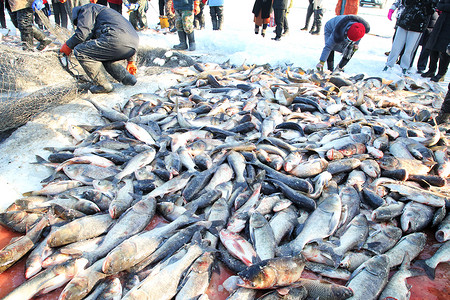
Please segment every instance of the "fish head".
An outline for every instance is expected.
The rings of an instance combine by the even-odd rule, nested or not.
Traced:
[[[331,288],[334,299],[345,299],[349,298],[353,296],[353,291],[351,288],[339,285],[333,284]]]
[[[238,273],[243,282],[244,283],[238,283],[238,285],[246,288],[257,289],[264,289],[273,287],[276,284],[278,275],[275,269],[270,267],[263,262],[262,263],[256,264],[249,267],[245,270]]]

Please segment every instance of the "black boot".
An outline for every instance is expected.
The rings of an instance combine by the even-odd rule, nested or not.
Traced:
[[[129,73],[123,65],[118,61],[114,62],[103,62],[106,71],[116,80],[121,83],[125,85],[129,85],[133,86],[135,85],[137,81],[135,76]]]
[[[52,43],[52,40],[48,38],[47,37],[42,30],[39,29],[35,26],[33,26],[33,36],[37,41],[38,39],[39,43],[37,47],[37,50],[40,51],[44,50],[48,45]]]
[[[186,42],[186,38],[187,36],[185,32],[183,31],[176,31],[178,32],[178,36],[179,38],[180,44],[173,46],[172,48],[176,50],[184,50],[188,49],[188,46]]]
[[[426,72],[421,74],[421,77],[426,77],[424,78],[430,77],[430,78],[434,76],[435,76],[436,70],[429,70]]]
[[[217,19],[212,19],[212,22],[213,30],[217,30],[218,28],[218,23]]]
[[[187,34],[189,46],[189,51],[194,51],[196,50],[196,46],[195,41],[194,32],[189,33],[191,34]]]
[[[308,26],[306,24],[305,27],[301,28],[301,31],[307,31],[308,30]]]
[[[113,91],[113,86],[107,78],[103,68],[103,63],[89,59],[85,59],[78,57],[77,58],[80,64],[86,73],[95,85],[90,87],[89,90],[93,93],[108,93]]]

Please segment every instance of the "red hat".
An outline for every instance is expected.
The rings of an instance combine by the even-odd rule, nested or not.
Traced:
[[[348,38],[353,41],[359,41],[365,34],[366,29],[364,25],[361,23],[353,23],[348,30],[347,35]]]

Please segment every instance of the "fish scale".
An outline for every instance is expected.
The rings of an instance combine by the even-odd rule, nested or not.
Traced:
[[[113,123],[103,126],[71,128],[79,142],[75,147],[53,148],[52,160],[60,153],[58,163],[67,170],[79,168],[90,162],[89,155],[107,158],[114,164],[102,161],[118,171],[101,179],[121,186],[123,180],[127,187],[121,191],[127,199],[127,207],[139,201],[157,197],[161,205],[178,205],[183,211],[192,209],[197,221],[207,216],[210,223],[221,219],[222,223],[202,235],[211,242],[210,247],[231,252],[249,265],[243,274],[259,261],[245,229],[240,235],[227,234],[223,224],[235,219],[240,230],[256,224],[252,218],[261,209],[260,221],[267,219],[277,246],[293,245],[294,252],[304,252],[308,259],[333,265],[337,263],[312,242],[330,242],[348,250],[340,265],[353,271],[365,261],[382,253],[391,258],[389,268],[399,265],[406,246],[413,260],[422,249],[422,236],[415,242],[401,240],[395,245],[402,234],[399,220],[407,217],[399,204],[395,207],[380,206],[378,211],[366,206],[368,195],[375,197],[377,206],[407,199],[438,208],[448,206],[449,200],[444,187],[426,185],[423,181],[438,182],[427,176],[438,176],[444,183],[448,178],[448,149],[440,145],[448,134],[426,123],[413,121],[417,110],[407,101],[399,98],[387,84],[372,84],[379,79],[365,79],[361,76],[351,79],[354,86],[337,88],[329,82],[330,74],[243,65],[239,68],[209,69],[213,66],[205,64],[201,73],[180,67],[177,71],[191,76],[178,85],[154,94],[139,93],[130,97],[119,112],[89,98],[99,113]],[[122,262],[119,250],[132,253],[133,245],[139,245],[144,260],[155,250],[159,260],[172,253],[179,259],[177,250],[190,243],[194,231],[202,232],[205,224],[189,228],[186,215],[177,213],[168,218],[175,218],[166,230],[151,229],[141,237],[152,243],[147,250],[139,240],[141,233],[132,233],[129,243],[105,253],[109,260],[101,266],[110,272],[125,271],[139,267],[139,261]],[[104,199],[115,194],[80,181],[57,181],[58,169],[47,187],[30,193],[44,196],[44,204],[54,196],[71,195],[76,198]],[[354,228],[352,221],[360,212],[367,216],[371,233],[364,247],[371,251],[351,252],[356,239],[347,239]],[[106,211],[112,199],[107,199],[99,206],[105,219],[102,226],[89,222],[90,233],[75,226],[79,219],[68,222],[86,238],[112,229],[105,225],[114,223]],[[171,228],[186,235],[174,249],[163,243],[167,236],[152,236],[151,232],[172,232]],[[23,215],[2,215],[1,221],[12,227],[21,225]],[[271,185],[278,199],[269,205],[259,207],[264,200],[267,185]],[[152,178],[154,190],[137,191],[135,181]],[[438,238],[447,239],[449,235],[445,218],[438,230]],[[349,284],[357,295],[366,291],[355,283],[359,270],[352,277]],[[270,243],[256,241],[257,253],[265,253]],[[309,200],[309,214],[303,214],[298,199]],[[372,232],[387,226],[398,229],[393,233],[386,229],[382,238]],[[429,93],[430,87],[417,87],[410,94]],[[268,159],[262,162],[256,159],[256,152],[261,156],[265,151]],[[346,78],[333,74],[333,82],[345,82]],[[219,241],[214,231],[221,231],[223,240]],[[207,201],[203,199],[208,193],[215,195]],[[359,263],[350,258],[359,253]],[[167,282],[159,280],[162,290]],[[320,282],[312,281],[311,286],[317,287]],[[32,208],[21,212],[31,215]],[[413,83],[405,82],[405,88],[411,87]],[[156,274],[140,273],[150,278]],[[359,246],[366,240],[363,233]],[[325,293],[330,286],[322,284]],[[433,154],[438,166],[434,169]],[[32,220],[43,217],[41,212]],[[254,239],[259,235],[252,230]],[[60,246],[52,244],[57,251]],[[341,256],[342,249],[336,248]]]

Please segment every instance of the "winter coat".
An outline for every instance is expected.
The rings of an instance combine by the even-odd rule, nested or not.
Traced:
[[[450,42],[450,0],[441,0],[438,4],[436,8],[437,10],[442,11],[438,18],[427,42],[426,48],[437,51],[446,53],[447,46]]]
[[[91,3],[83,6],[73,7],[72,14],[73,22],[76,27],[75,33],[66,42],[67,46],[72,49],[79,44],[89,40],[103,38],[105,38],[112,43],[124,45],[137,51],[139,42],[139,38],[137,33],[129,21],[116,11],[105,6]]]
[[[252,12],[256,17],[261,11],[261,18],[264,19],[269,18],[270,16],[271,11],[272,7],[272,0],[256,0],[253,8]]]
[[[173,0],[173,6],[175,10],[191,10],[191,12],[194,8],[194,0]]]
[[[287,9],[289,5],[289,0],[273,0],[273,4],[272,5],[273,9],[282,9],[287,10]]]
[[[208,5],[211,6],[223,6],[224,4],[224,0],[208,0]]]
[[[363,24],[366,29],[365,33],[368,33],[370,31],[370,27],[369,23],[362,18],[358,16],[352,15],[340,15],[342,16],[337,16],[329,20],[325,25],[325,30],[324,34],[325,38],[325,46],[320,57],[320,61],[326,61],[331,52],[331,51],[335,51],[342,52],[345,47],[350,43],[347,38],[347,32],[351,25],[358,22]]]
[[[358,12],[359,4],[359,0],[338,0],[335,10],[336,15],[341,15],[341,10],[343,1],[345,3],[343,15],[356,15]]]
[[[424,45],[424,40],[426,44],[426,42],[428,39],[434,27],[439,15],[437,15],[439,14],[435,11],[431,16],[429,19],[427,28],[424,31],[419,42],[419,45]]]
[[[32,7],[32,4],[34,0],[8,0],[12,12],[14,12],[25,8],[29,8]]]
[[[429,17],[433,14],[433,2],[430,0],[405,0],[404,3],[405,7],[403,11],[399,17],[398,16],[397,25],[404,29],[408,31],[423,32],[427,26]]]

